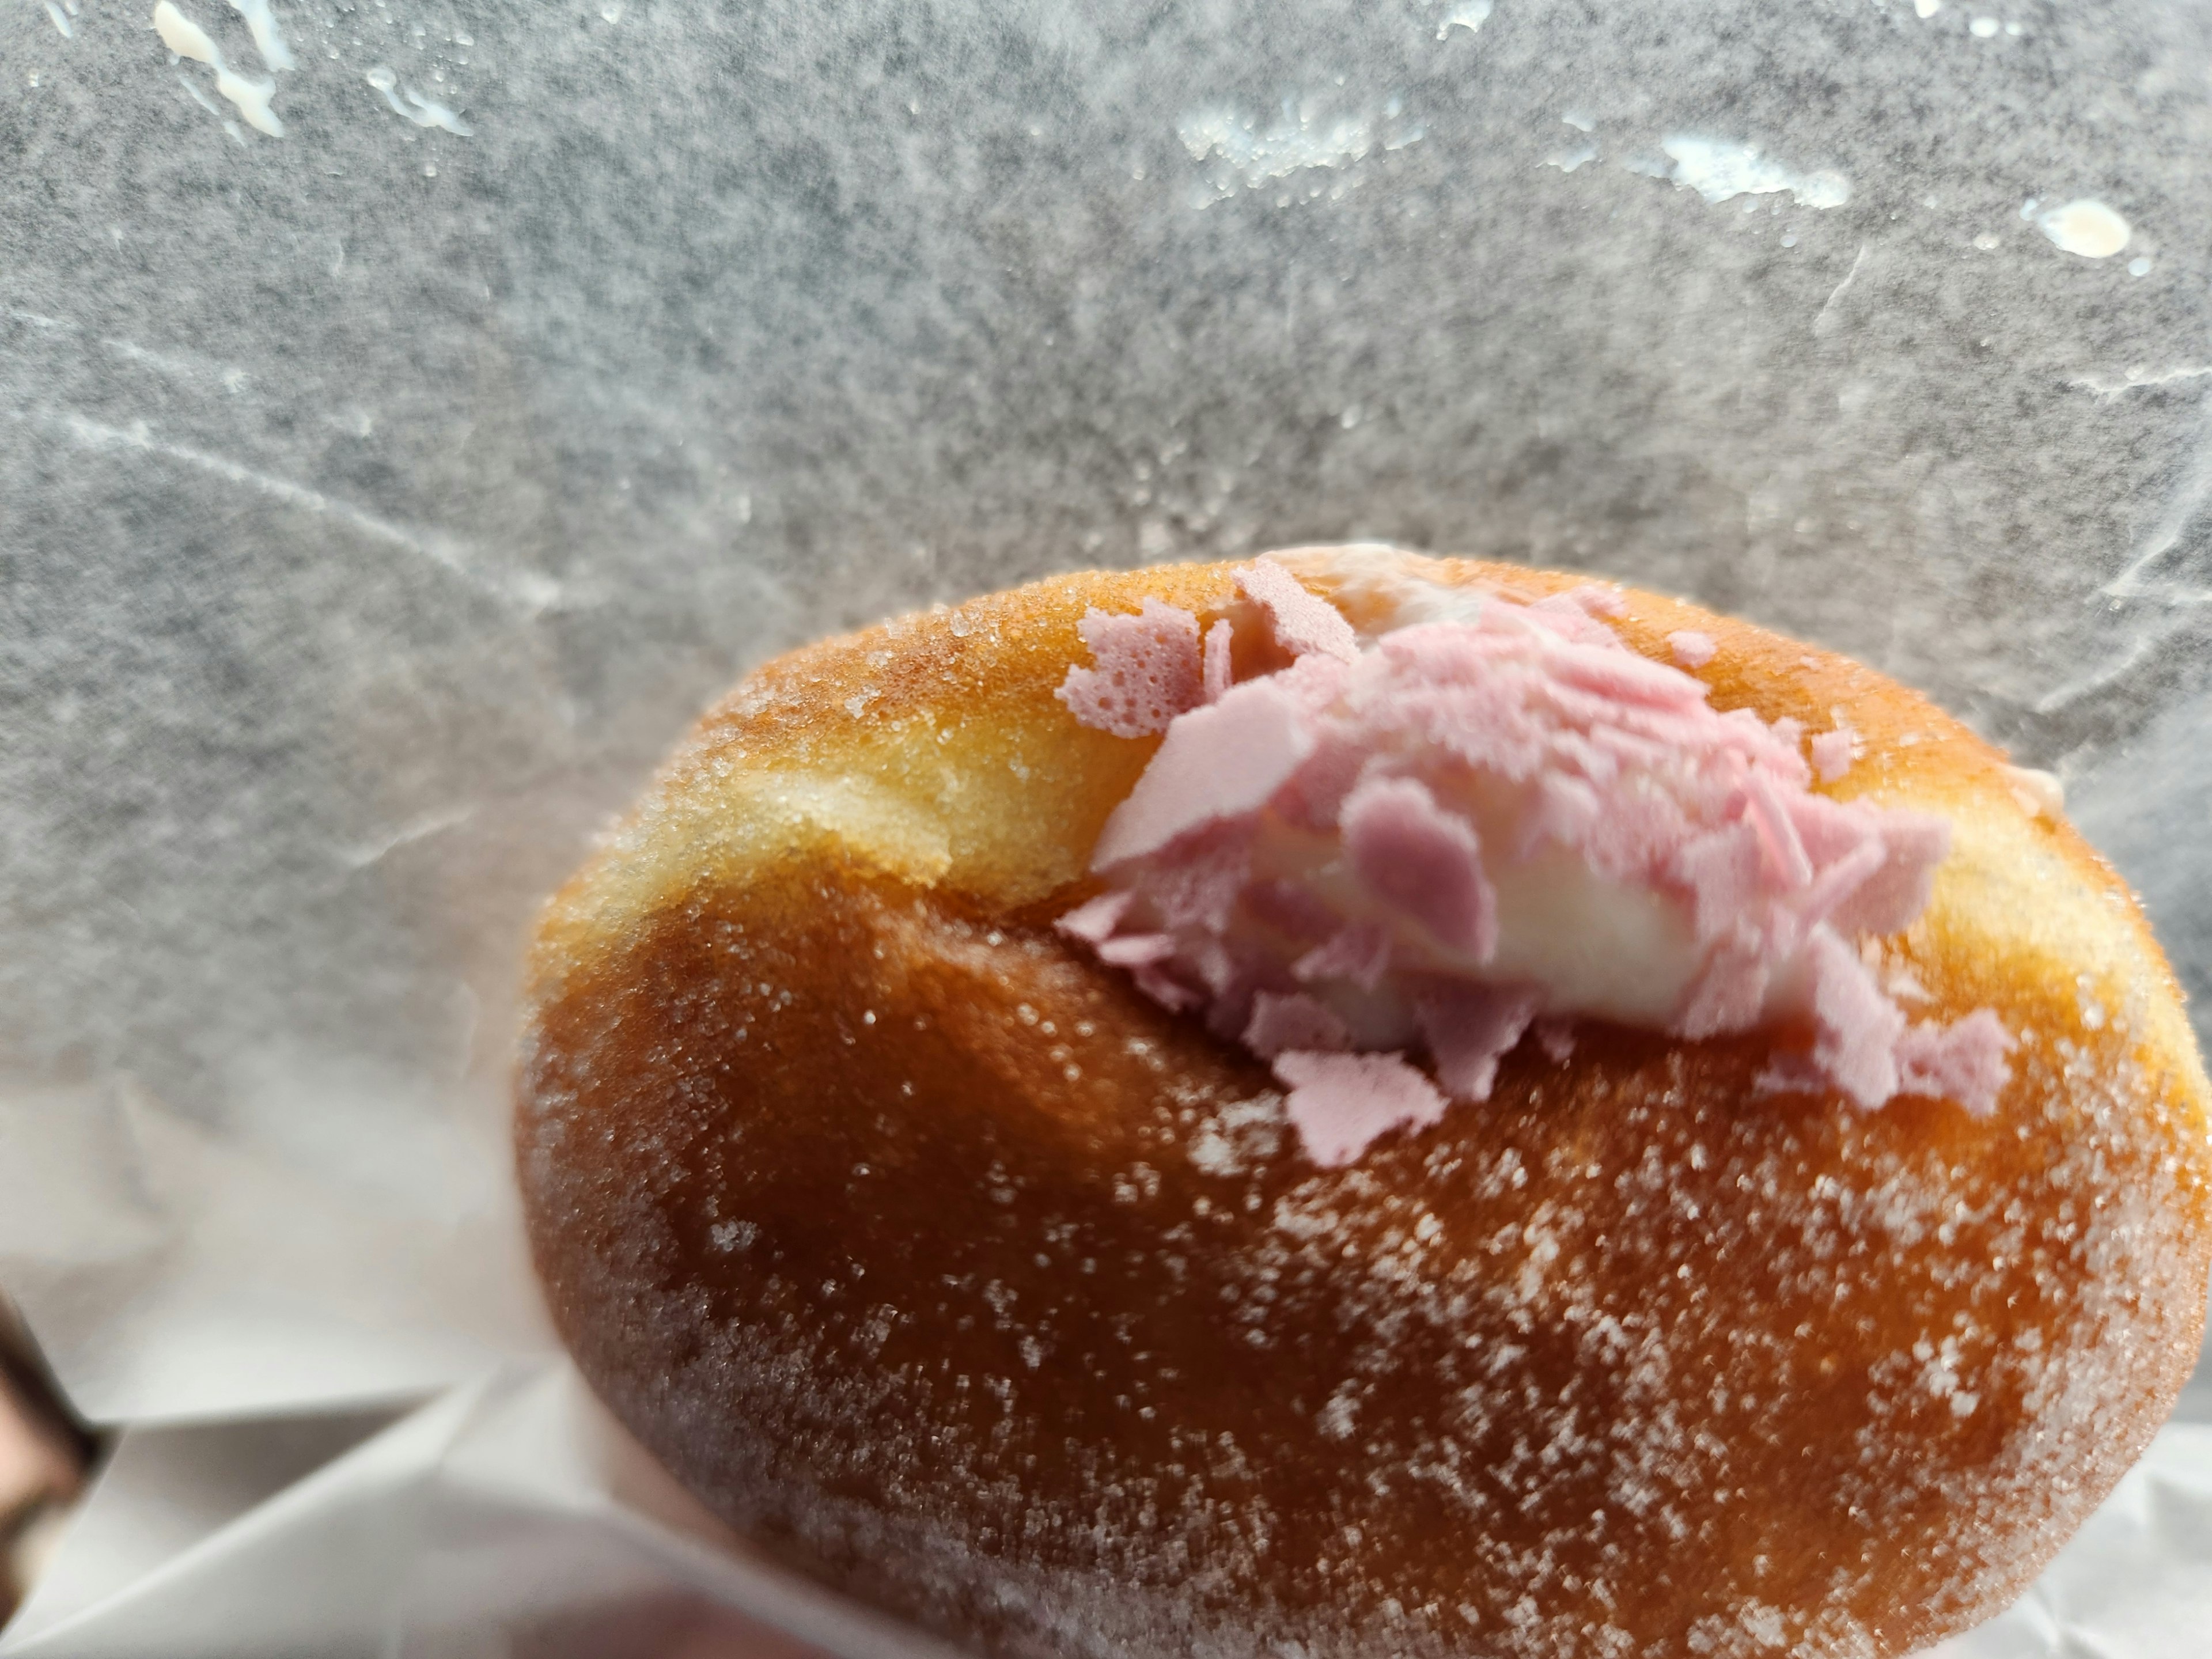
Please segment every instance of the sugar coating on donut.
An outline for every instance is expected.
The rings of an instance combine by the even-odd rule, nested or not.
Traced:
[[[1619,611],[1618,596],[1587,585],[1523,605],[1497,596],[1470,613],[1389,630],[1365,648],[1344,615],[1265,557],[1236,571],[1237,586],[1288,665],[1234,681],[1200,670],[1198,619],[1149,599],[1139,617],[1086,616],[1083,632],[1100,665],[1071,668],[1060,695],[1081,720],[1121,732],[1125,715],[1090,712],[1096,680],[1132,681],[1164,639],[1186,653],[1174,684],[1200,704],[1173,714],[1153,759],[1102,831],[1091,860],[1116,902],[1085,907],[1069,928],[1170,1008],[1204,1009],[1212,1029],[1273,1060],[1310,1154],[1333,1163],[1392,1127],[1424,1121],[1408,1103],[1407,1054],[1425,1050],[1446,1094],[1485,1099],[1498,1062],[1537,1020],[1599,1015],[1695,1039],[1797,1022],[1813,1029],[1810,1052],[1784,1054],[1764,1077],[1768,1090],[1832,1087],[1869,1110],[1903,1092],[1935,1093],[1987,1115],[2006,1083],[2010,1036],[1996,1017],[1911,1024],[1852,941],[1904,930],[1924,908],[1950,832],[1941,817],[1827,799],[1810,787],[1848,769],[1855,736],[1846,724],[1815,738],[1808,768],[1796,722],[1714,710],[1698,679],[1631,652],[1599,618]],[[1302,1048],[1287,1042],[1290,1012],[1342,1040]],[[1390,1058],[1400,1067],[1314,1058],[1340,1051]]]
[[[1218,1042],[1041,919],[1068,903],[1097,830],[1142,770],[1140,746],[1076,726],[1053,700],[1085,605],[1127,612],[1150,594],[1211,617],[1234,589],[1221,570],[1071,578],[810,649],[749,679],[554,907],[538,946],[516,1121],[524,1200],[550,1305],[585,1375],[625,1424],[727,1523],[822,1581],[979,1652],[1079,1659],[1257,1659],[1366,1651],[1425,1659],[1896,1657],[1988,1617],[2033,1576],[2148,1440],[2197,1352],[2208,1243],[2206,1090],[2169,977],[2123,889],[2063,823],[2016,803],[1998,757],[1906,691],[1839,661],[1801,675],[1802,647],[1640,593],[1625,627],[1650,651],[1679,623],[1719,638],[1715,693],[1825,726],[1839,703],[1869,738],[1851,783],[1949,817],[1957,841],[1924,923],[1883,945],[1876,977],[1915,1013],[1990,1019],[2019,1036],[2002,1117],[1987,1121],[1923,1099],[1869,1114],[1751,1091],[1773,1048],[1763,1036],[1693,1042],[1546,1014],[1497,1066],[1489,1097],[1326,1170],[1302,1152],[1256,1042]],[[1216,909],[1236,840],[1202,825],[1167,895],[1179,915]],[[1478,611],[1471,584],[1545,592],[1558,578],[1462,565],[1430,599],[1431,621]],[[1304,983],[1265,1008],[1293,1050],[1346,1053]],[[1231,890],[1291,927],[1316,922],[1304,890]],[[1106,943],[1137,899],[1109,885],[1081,925]],[[1322,958],[1364,973],[1375,942],[1346,927]]]
[[[2092,1079],[2082,1053],[2045,1036],[2031,1057],[2029,1144],[1974,1156],[1904,1115],[1735,1110],[1742,1056],[1589,1031],[1588,1072],[1561,1085],[1525,1063],[1484,1106],[1452,1115],[1384,1055],[1334,1058],[1382,1066],[1429,1135],[1319,1160],[1285,1153],[1298,1109],[1035,936],[1006,935],[831,870],[768,879],[667,915],[543,1015],[527,1060],[525,1176],[556,1308],[588,1373],[634,1430],[721,1514],[836,1584],[995,1653],[1249,1659],[1293,1650],[1535,1659],[1625,1654],[1895,1656],[1917,1644],[1884,1628],[1938,1633],[1993,1610],[2117,1474],[2155,1419],[2127,1389],[2179,1382],[2191,1333],[2156,1324],[2201,1291],[2202,1246],[2180,1243],[2180,1172],[2161,1129],[2134,1122],[2126,1070]],[[2057,1179],[2079,1209],[2036,1200]]]

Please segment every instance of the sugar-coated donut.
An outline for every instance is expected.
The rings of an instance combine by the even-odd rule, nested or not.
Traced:
[[[1100,891],[1092,852],[1160,744],[1083,722],[1063,691],[1086,662],[1085,616],[1174,605],[1208,630],[1243,601],[1228,564],[1064,576],[809,647],[759,669],[702,720],[635,810],[549,907],[532,954],[515,1131],[529,1231],[554,1316],[584,1373],[639,1438],[727,1522],[805,1573],[982,1653],[1043,1656],[1902,1656],[1995,1613],[2027,1583],[2148,1443],[2196,1358],[2212,1244],[2208,1088],[2172,977],[2125,888],[2005,757],[1917,696],[1850,660],[1661,597],[1623,589],[1599,623],[1645,659],[1694,671],[1712,703],[1828,735],[1820,795],[1945,818],[1950,842],[1919,919],[1871,951],[1936,1015],[2002,1021],[2008,1079],[1986,1113],[1908,1091],[1869,1110],[1832,1088],[1766,1087],[1779,1037],[1762,1028],[1699,1039],[1585,1019],[1564,1060],[1532,1040],[1505,1052],[1486,1090],[1325,1166],[1298,1138],[1266,1060],[1161,1003],[1054,923]],[[1584,578],[1394,555],[1425,582],[1540,602]],[[1375,601],[1357,561],[1311,555],[1285,562],[1357,623]]]

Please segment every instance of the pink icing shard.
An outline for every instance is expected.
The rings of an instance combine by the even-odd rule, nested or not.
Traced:
[[[1228,925],[1231,914],[1250,879],[1249,835],[1246,828],[1231,816],[1188,832],[1177,847],[1175,860],[1160,864],[1147,899],[1161,927],[1218,933]]]
[[[1709,635],[1696,630],[1677,630],[1666,637],[1675,662],[1686,669],[1697,669],[1711,662],[1717,653],[1717,646]]]
[[[1416,1016],[1436,1064],[1437,1079],[1448,1095],[1462,1100],[1481,1101],[1489,1098],[1499,1060],[1514,1048],[1533,1021],[1541,1000],[1540,993],[1530,988],[1493,988],[1468,981],[1441,980],[1413,998]]]
[[[1561,637],[1579,642],[1596,644],[1611,638],[1609,632],[1595,620],[1592,608],[1578,597],[1583,590],[1552,594],[1527,607],[1525,613],[1531,621]]]
[[[1741,923],[1717,943],[1707,960],[1687,1003],[1671,1025],[1676,1034],[1692,1039],[1748,1030],[1756,1025],[1764,1015],[1773,976],[1772,953],[1755,927]]]
[[[1948,822],[1936,816],[1902,809],[1881,811],[1873,832],[1886,850],[1884,862],[1831,913],[1830,924],[1846,934],[1886,934],[1901,931],[1920,915],[1932,896],[1935,870],[1948,850],[1950,830]]]
[[[1807,887],[1814,878],[1814,867],[1774,777],[1765,772],[1753,772],[1745,781],[1750,811],[1747,817],[1763,852],[1762,872],[1772,890],[1787,893]]]
[[[1121,934],[1108,939],[1095,947],[1101,959],[1117,966],[1136,968],[1167,962],[1177,954],[1174,937],[1164,933]]]
[[[1093,654],[1094,668],[1072,668],[1056,694],[1081,723],[1123,737],[1140,737],[1164,731],[1176,716],[1199,704],[1204,695],[1197,621],[1192,613],[1148,598],[1137,616],[1115,615],[1091,609],[1078,625],[1079,633]]]
[[[1692,896],[1695,928],[1701,938],[1719,938],[1729,932],[1737,918],[1755,907],[1759,891],[1762,859],[1759,838],[1747,824],[1734,822],[1701,831],[1678,848],[1668,874]]]
[[[1425,1128],[1442,1119],[1447,1102],[1424,1074],[1396,1053],[1353,1054],[1292,1051],[1278,1055],[1273,1063],[1276,1076],[1291,1089],[1285,1109],[1309,1158],[1322,1168],[1343,1167],[1355,1161],[1376,1139],[1397,1128]]]
[[[1260,559],[1234,573],[1240,589],[1268,613],[1276,641],[1293,656],[1318,654],[1350,661],[1358,653],[1357,637],[1349,623],[1336,608],[1310,592],[1289,571],[1272,560]]]
[[[1056,931],[1097,946],[1113,938],[1115,928],[1135,899],[1135,894],[1125,890],[1104,892],[1059,918],[1055,924]]]
[[[1428,788],[1415,778],[1381,777],[1358,787],[1345,801],[1339,818],[1345,849],[1353,869],[1376,895],[1453,949],[1486,961],[1497,943],[1496,899],[1484,872],[1476,832],[1467,820],[1440,807]]]
[[[1833,783],[1846,775],[1853,761],[1856,733],[1847,724],[1839,722],[1832,731],[1814,736],[1810,745],[1814,768],[1821,781]]]
[[[1626,611],[1626,601],[1617,591],[1592,584],[1584,584],[1569,591],[1566,597],[1592,615],[1609,617],[1620,616]]]
[[[1813,1060],[1834,1085],[1860,1107],[1870,1109],[1886,1103],[1898,1090],[1898,1042],[1905,1031],[1905,1017],[1875,982],[1856,951],[1831,930],[1821,928],[1814,934],[1808,949],[1814,982],[1814,1005],[1818,1030]]]
[[[1292,975],[1303,983],[1336,980],[1370,992],[1379,985],[1390,966],[1392,938],[1387,930],[1373,923],[1358,923],[1342,927],[1321,945],[1299,957],[1291,965]]]
[[[1224,618],[1215,622],[1205,635],[1202,666],[1202,691],[1205,702],[1217,702],[1230,689],[1233,677],[1231,654],[1234,632],[1232,624]]]
[[[1158,851],[1188,830],[1221,818],[1257,811],[1288,779],[1314,747],[1314,735],[1295,697],[1270,678],[1234,687],[1218,702],[1198,708],[1176,720],[1132,793],[1110,816],[1093,854],[1092,868],[1099,870]]]
[[[1555,1064],[1564,1064],[1571,1059],[1575,1046],[1575,1036],[1572,1022],[1563,1017],[1551,1016],[1540,1018],[1534,1022],[1534,1031],[1540,1046],[1547,1056]]]
[[[1135,966],[1131,975],[1140,991],[1171,1012],[1180,1012],[1200,1007],[1208,1000],[1204,992],[1188,985],[1158,963],[1149,962]]]
[[[1242,1036],[1244,1045],[1263,1058],[1273,1059],[1290,1050],[1337,1052],[1348,1048],[1350,1033],[1344,1021],[1324,1005],[1304,994],[1281,994],[1262,991],[1255,995],[1251,1016]]]
[[[1954,1101],[1976,1117],[1993,1115],[1999,1095],[2010,1077],[2007,1057],[2016,1041],[1993,1012],[1982,1008],[1947,1026],[1923,1021],[1902,1035],[1897,1048],[1901,1091]]]
[[[1212,1030],[1274,1061],[1310,1156],[1346,1162],[1377,1133],[1434,1121],[1445,1097],[1480,1101],[1494,1088],[1499,1060],[1531,1030],[1556,1061],[1571,1053],[1576,1018],[1606,1017],[1694,1039],[1801,1022],[1815,1034],[1809,1054],[1778,1054],[1765,1086],[1830,1088],[1869,1110],[1901,1092],[1939,1095],[1977,1113],[1991,1110],[2009,1073],[2010,1036],[1993,1013],[1911,1027],[1854,943],[1905,928],[1927,905],[1950,832],[1942,818],[1814,794],[1800,726],[1711,708],[1705,686],[1679,669],[1638,657],[1598,617],[1620,607],[1604,589],[1574,590],[1527,606],[1493,596],[1466,620],[1409,624],[1362,649],[1342,616],[1265,558],[1237,573],[1291,665],[1235,684],[1227,621],[1200,640],[1194,618],[1152,605],[1139,617],[1085,620],[1111,699],[1071,672],[1062,695],[1082,720],[1113,731],[1133,723],[1128,684],[1162,688],[1146,709],[1181,704],[1139,782],[1109,819],[1092,859],[1108,889],[1060,923],[1168,1007],[1200,1011]],[[1852,736],[1841,726],[1812,742],[1822,773]],[[1404,1058],[1415,1050],[1434,1066],[1434,1083]]]
[[[1889,850],[1879,838],[1869,838],[1854,845],[1820,869],[1796,902],[1796,915],[1807,929],[1827,920],[1856,894],[1864,884],[1884,870],[1890,859]]]

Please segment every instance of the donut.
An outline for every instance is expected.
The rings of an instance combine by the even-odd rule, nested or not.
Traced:
[[[754,1548],[973,1652],[1024,1656],[1904,1656],[1996,1613],[2027,1584],[2148,1444],[2196,1358],[2212,1249],[2208,1087],[2174,979],[2125,886],[2065,822],[2052,788],[1913,692],[1847,659],[1656,594],[1492,563],[1333,547],[1249,562],[1064,575],[807,647],[760,667],[708,714],[543,915],[529,960],[514,1134],[528,1234],[553,1320],[586,1377],[638,1440]]]

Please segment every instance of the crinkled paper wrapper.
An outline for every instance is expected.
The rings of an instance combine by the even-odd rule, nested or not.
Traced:
[[[502,1122],[520,951],[533,908],[706,699],[769,653],[828,630],[1050,571],[1356,538],[1584,568],[1680,592],[1850,652],[1926,690],[2069,787],[2079,819],[2142,891],[2203,1016],[2212,983],[2212,11],[2177,4],[1536,4],[1534,0],[1321,0],[1141,8],[1071,0],[626,0],[173,2],[223,63],[173,58],[136,0],[23,0],[0,43],[0,1270],[80,1409],[122,1432],[102,1481],[0,1650],[10,1655],[921,1653],[926,1645],[747,1559],[605,1419],[548,1336],[519,1244]],[[2020,1607],[1948,1650],[1953,1656],[2194,1655],[2212,1620],[2212,1390],[2201,1387],[2141,1467]]]

